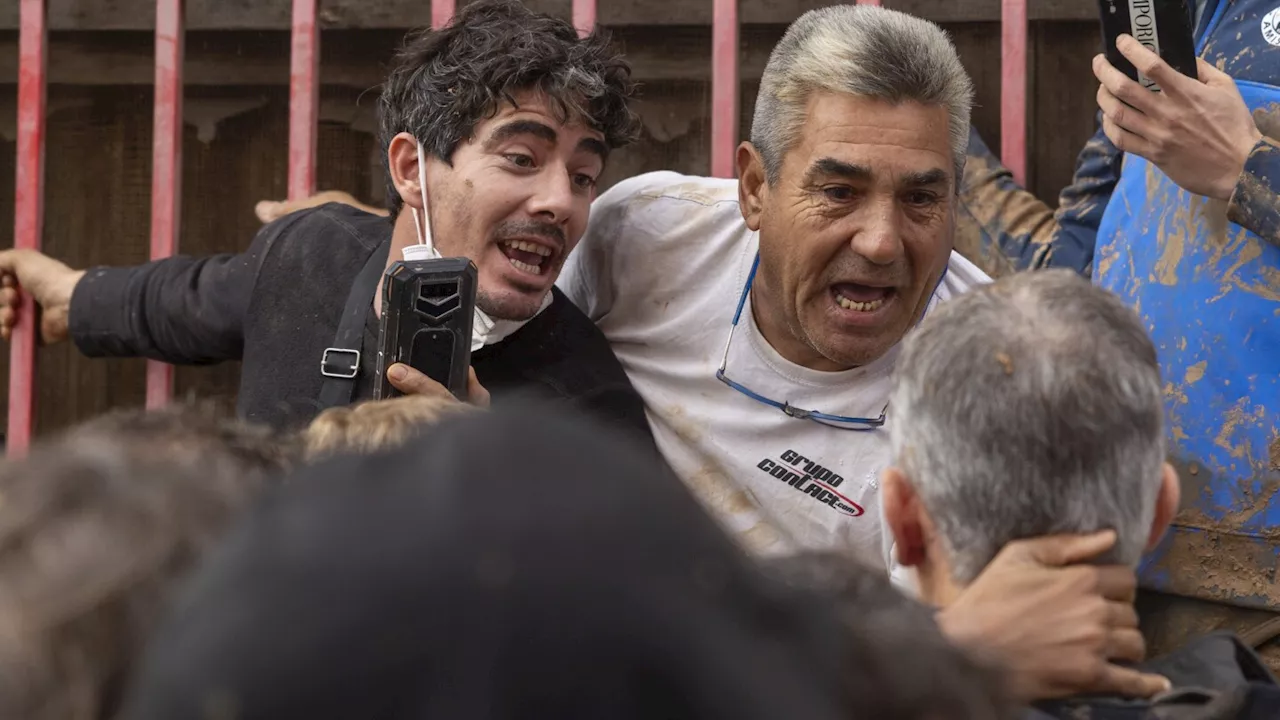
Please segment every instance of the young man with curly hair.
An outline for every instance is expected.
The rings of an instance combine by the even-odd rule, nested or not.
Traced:
[[[136,267],[77,270],[33,251],[0,252],[0,334],[8,336],[16,317],[18,283],[43,307],[42,333],[46,342],[70,338],[89,356],[143,356],[172,363],[204,364],[228,360],[243,360],[239,407],[245,417],[279,426],[302,427],[323,408],[370,398],[375,380],[379,288],[369,283],[367,302],[357,303],[358,319],[343,374],[355,375],[338,396],[325,390],[332,376],[322,375],[322,358],[332,345],[357,277],[373,278],[424,237],[423,209],[430,198],[429,224],[439,253],[470,258],[478,268],[478,310],[486,329],[473,356],[472,396],[491,392],[498,403],[515,392],[548,395],[633,430],[651,442],[642,404],[600,330],[553,286],[565,260],[583,234],[595,188],[611,150],[633,141],[640,123],[628,104],[635,90],[628,66],[601,33],[581,37],[568,22],[530,11],[515,0],[488,0],[466,6],[447,28],[411,33],[395,58],[379,102],[379,135],[387,176],[391,220],[335,203],[290,214],[266,226],[245,253],[200,258],[179,256]],[[388,371],[390,383],[407,392],[431,390],[425,376],[399,364]]]

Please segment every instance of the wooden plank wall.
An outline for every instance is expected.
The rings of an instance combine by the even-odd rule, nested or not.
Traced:
[[[75,267],[143,262],[147,258],[150,185],[152,38],[146,30],[56,31],[51,34],[45,249]],[[283,31],[205,30],[188,34],[182,219],[179,253],[235,252],[247,246],[259,225],[252,211],[257,200],[283,198],[286,178],[288,32]],[[637,146],[614,155],[603,185],[643,171],[670,168],[692,173],[706,173],[709,161],[709,27],[625,25],[614,33],[632,59],[643,85],[644,138]],[[1030,44],[1029,187],[1051,205],[1070,177],[1076,153],[1093,130],[1095,84],[1088,66],[1100,43],[1095,23],[1085,20],[1037,20],[1053,3],[1033,4]],[[345,189],[369,201],[381,202],[383,191],[373,135],[374,86],[401,31],[385,29],[325,30],[321,65],[322,91],[317,187]],[[114,407],[143,404],[145,363],[139,360],[88,360],[67,345],[39,349],[36,434],[51,432]],[[974,123],[992,147],[999,147],[1000,26],[984,8],[981,21],[946,23],[978,88]],[[16,34],[0,19],[0,238],[12,232],[13,212]],[[786,25],[772,22],[742,27],[742,137],[747,135],[761,69]],[[235,397],[239,366],[178,368],[174,395]],[[601,22],[610,22],[610,0],[601,0]],[[773,5],[743,12],[746,24]],[[7,353],[0,353],[0,379],[7,378]],[[7,380],[0,383],[0,402],[6,402]]]

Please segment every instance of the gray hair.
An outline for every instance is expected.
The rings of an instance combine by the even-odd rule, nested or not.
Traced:
[[[776,184],[785,153],[792,147],[804,122],[808,96],[817,91],[845,93],[898,103],[907,100],[947,107],[957,188],[963,171],[968,143],[973,86],[947,34],[937,25],[911,15],[874,6],[838,5],[811,10],[795,20],[773,51],[762,77],[751,130],[751,141],[762,156],[768,181]]]
[[[970,583],[1007,542],[1049,534],[1116,530],[1118,543],[1103,561],[1137,565],[1149,535],[1165,459],[1162,389],[1156,351],[1137,314],[1116,297],[1066,269],[1013,274],[938,307],[905,341],[895,369],[890,430],[893,456],[936,524],[956,582]]]

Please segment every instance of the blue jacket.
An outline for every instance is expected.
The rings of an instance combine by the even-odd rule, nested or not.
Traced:
[[[990,274],[999,275],[1014,269],[1065,267],[1088,273],[1092,270],[1098,229],[1121,174],[1124,156],[1099,129],[1079,154],[1072,184],[1061,191],[1056,212],[1018,185],[975,130],[971,130],[968,159],[961,189],[961,249]],[[1271,46],[1263,37],[1262,23],[1269,12],[1280,7],[1280,0],[1209,0],[1197,32],[1197,41],[1207,43],[1199,55],[1236,79],[1280,86],[1280,47]],[[1255,146],[1227,209],[1228,219],[1275,244],[1280,244],[1280,113],[1259,125],[1266,137]],[[1212,34],[1205,33],[1221,9],[1222,15]],[[1280,13],[1275,20],[1280,32]]]
[[[1184,506],[1167,537],[1139,571],[1145,587],[1247,607],[1280,607],[1280,167],[1280,11],[1280,0],[1210,0],[1196,31],[1200,56],[1233,77],[1265,138],[1255,145],[1228,204],[1189,194],[1140,157],[1122,155],[1100,131],[1081,151],[1072,185],[1062,192],[1056,213],[1020,188],[974,133],[962,190],[957,246],[994,275],[1027,268],[1068,267],[1091,275],[1096,283],[1117,293],[1138,311],[1157,345],[1164,379],[1170,456],[1183,478]]]

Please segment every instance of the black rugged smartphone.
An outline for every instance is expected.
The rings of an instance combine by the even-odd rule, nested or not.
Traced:
[[[1186,0],[1099,0],[1105,55],[1110,63],[1129,77],[1150,90],[1159,90],[1156,83],[1143,75],[1117,50],[1116,41],[1121,34],[1129,34],[1159,56],[1175,70],[1192,78],[1198,79],[1198,73],[1191,12]]]
[[[384,280],[375,394],[376,400],[402,395],[386,378],[386,371],[393,363],[404,363],[433,378],[461,400],[466,401],[468,371],[470,363],[473,319],[477,285],[477,268],[467,258],[440,258],[424,260],[398,261],[387,270]]]

